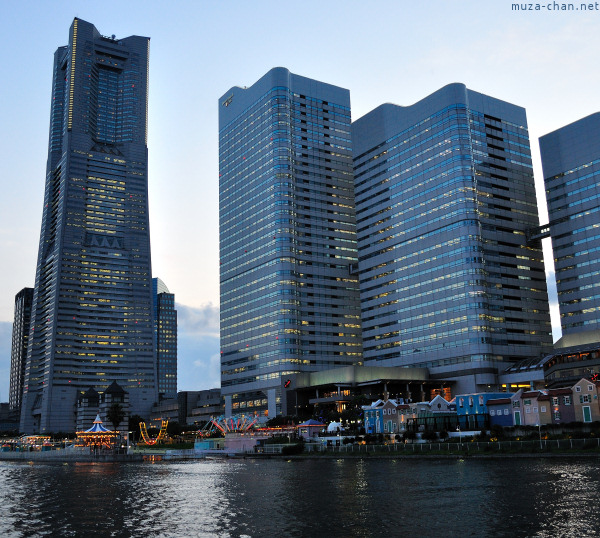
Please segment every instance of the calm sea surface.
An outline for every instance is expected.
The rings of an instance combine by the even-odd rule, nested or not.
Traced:
[[[433,460],[306,460],[302,461],[266,460],[209,460],[186,463],[71,464],[0,462],[0,536],[166,536],[273,537],[426,536],[571,537],[598,536],[600,527],[600,459],[561,459]]]

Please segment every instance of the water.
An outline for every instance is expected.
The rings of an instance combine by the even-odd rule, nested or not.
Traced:
[[[529,459],[505,459],[483,460],[292,460],[211,460],[181,463],[94,463],[42,463],[0,462],[0,535],[10,537],[33,536],[128,536],[307,537],[451,536],[522,537],[578,537],[599,535],[600,460],[593,458]]]

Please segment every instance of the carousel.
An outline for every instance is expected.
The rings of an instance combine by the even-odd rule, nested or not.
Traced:
[[[119,432],[109,430],[103,426],[102,421],[98,413],[91,428],[85,431],[76,432],[77,434],[77,446],[83,446],[95,448],[112,448],[116,440],[119,436]]]

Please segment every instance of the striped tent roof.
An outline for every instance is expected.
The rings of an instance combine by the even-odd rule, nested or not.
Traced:
[[[84,432],[82,433],[109,433],[112,431],[107,429],[103,426],[102,420],[100,418],[99,413],[94,421],[94,422],[92,427]]]

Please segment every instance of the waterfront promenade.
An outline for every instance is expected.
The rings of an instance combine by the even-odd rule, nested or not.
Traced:
[[[276,444],[261,446],[260,451],[234,452],[223,450],[161,449],[135,448],[124,454],[108,451],[93,452],[82,450],[62,449],[42,451],[20,451],[0,452],[0,461],[67,462],[114,462],[171,461],[175,462],[213,458],[252,458],[263,459],[278,458],[301,459],[334,457],[354,459],[433,458],[539,457],[584,456],[600,458],[600,438],[588,439],[541,440],[481,442],[482,441],[378,444],[361,445],[353,444],[333,446],[305,444],[302,451],[294,450],[290,452],[286,449],[298,447],[294,444],[284,445]]]

